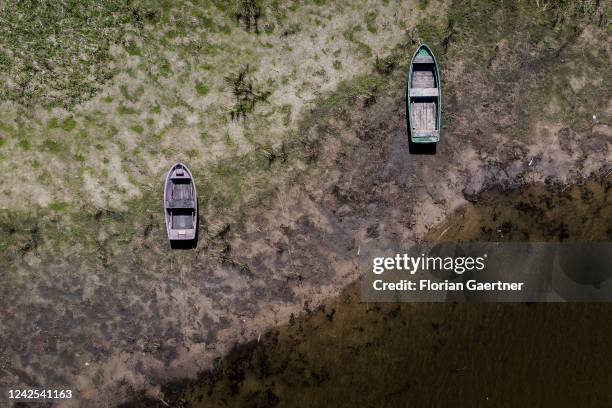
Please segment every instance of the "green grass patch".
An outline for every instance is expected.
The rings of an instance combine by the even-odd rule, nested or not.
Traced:
[[[205,96],[209,93],[210,89],[205,83],[198,81],[195,86],[196,93],[200,96]]]
[[[49,203],[49,208],[53,211],[60,212],[66,210],[68,207],[69,209],[69,204],[65,202],[54,202],[50,204]]]
[[[286,105],[282,105],[280,111],[283,116],[283,125],[287,127],[290,123],[291,121],[292,109],[292,105],[288,104],[284,104]]]
[[[60,123],[58,118],[54,117],[48,121],[47,128],[50,129],[60,128]]]
[[[64,131],[69,132],[70,132],[76,128],[77,124],[77,123],[73,117],[69,117],[62,122],[61,127]]]
[[[40,104],[44,106],[60,106],[68,109],[94,95],[116,72],[112,66],[111,45],[121,43],[128,31],[145,35],[144,24],[155,22],[157,5],[150,1],[131,3],[115,0],[102,2],[95,0],[69,1],[29,1],[7,0],[0,3],[0,15],[2,19],[0,26],[0,63],[3,73],[16,86],[0,88],[0,97],[28,106]],[[51,87],[54,92],[47,92]]]
[[[344,105],[350,105],[355,102],[355,99],[359,96],[371,93],[378,91],[379,87],[386,82],[382,76],[369,74],[357,78],[351,81],[346,81],[340,84],[337,91],[330,95],[319,103],[319,106],[326,109],[335,108]]]
[[[372,33],[374,34],[378,32],[378,28],[376,22],[376,20],[378,16],[378,12],[373,10],[365,14],[364,21],[366,25],[367,30]]]
[[[18,146],[25,151],[27,151],[31,150],[31,144],[28,139],[24,139],[26,138],[22,139],[18,142]]]
[[[136,133],[138,134],[142,134],[144,132],[144,128],[142,125],[138,124],[133,124],[135,125],[130,126],[130,129]]]
[[[128,101],[133,103],[137,102],[144,93],[144,87],[143,85],[139,85],[133,92],[130,92],[128,86],[124,84],[120,86],[120,91],[123,97]]]
[[[45,139],[41,145],[41,149],[55,154],[59,153],[63,150],[63,146],[61,142],[55,139],[54,139],[49,138]]]
[[[15,135],[16,131],[16,130],[12,125],[4,123],[5,122],[0,121],[0,131],[2,131],[7,134],[11,135]]]
[[[124,104],[121,104],[117,106],[117,113],[121,115],[130,115],[137,114],[138,112],[135,108],[123,105]]]
[[[354,25],[354,26],[348,29],[343,32],[343,35],[345,39],[352,42],[356,41],[356,34],[362,31],[362,27],[358,25]]]
[[[173,71],[170,63],[165,57],[161,57],[158,63],[158,68],[160,75],[164,77],[168,77],[172,75]]]
[[[140,47],[133,41],[128,41],[125,45],[124,47],[127,53],[131,56],[141,56],[142,54]]]

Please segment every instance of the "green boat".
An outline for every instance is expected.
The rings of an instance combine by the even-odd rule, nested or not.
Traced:
[[[415,143],[437,143],[440,139],[441,117],[441,92],[439,71],[437,62],[433,53],[427,45],[421,44],[413,56],[409,71],[406,102],[407,119],[410,142]]]

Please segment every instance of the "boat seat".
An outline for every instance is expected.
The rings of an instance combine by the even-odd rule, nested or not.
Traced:
[[[169,208],[176,209],[190,209],[195,208],[195,205],[194,200],[188,199],[171,199],[169,203]]]
[[[439,93],[438,88],[410,88],[410,96],[413,97],[435,97],[439,96]]]
[[[418,56],[414,58],[413,63],[426,63],[433,64],[434,62],[433,58],[430,56]]]
[[[412,132],[412,136],[413,138],[432,137],[436,136],[436,131],[434,130],[413,130]]]

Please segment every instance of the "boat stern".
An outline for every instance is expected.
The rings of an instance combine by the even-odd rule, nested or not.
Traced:
[[[419,143],[423,144],[430,143],[435,143],[439,142],[440,138],[440,132],[437,130],[433,131],[412,131],[410,139],[412,143]]]
[[[170,229],[168,230],[169,240],[172,241],[185,241],[194,240],[196,237],[195,229],[188,229],[184,230],[178,229]]]

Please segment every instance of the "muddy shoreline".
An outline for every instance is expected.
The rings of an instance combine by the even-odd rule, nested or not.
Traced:
[[[476,406],[494,403],[500,406],[532,405],[537,404],[567,406],[568,400],[606,404],[612,399],[597,392],[611,377],[604,369],[612,360],[604,345],[612,340],[612,332],[604,323],[609,315],[609,307],[604,304],[445,304],[360,303],[359,282],[353,282],[340,295],[316,305],[306,304],[300,313],[291,315],[288,324],[273,328],[247,343],[235,345],[227,355],[215,361],[211,370],[200,372],[196,378],[174,381],[162,386],[160,396],[154,399],[140,393],[122,407],[164,407],[165,403],[179,407],[236,406],[349,406],[374,404],[395,407],[399,402],[427,406],[443,406],[461,400],[463,405]],[[612,182],[605,177],[570,186],[536,184],[512,189],[491,189],[479,195],[477,202],[460,208],[424,238],[429,242],[506,241],[607,242],[612,241]],[[548,392],[552,383],[565,387],[572,384],[570,397]],[[581,346],[586,335],[591,345],[588,349]],[[582,381],[586,372],[592,381]]]

